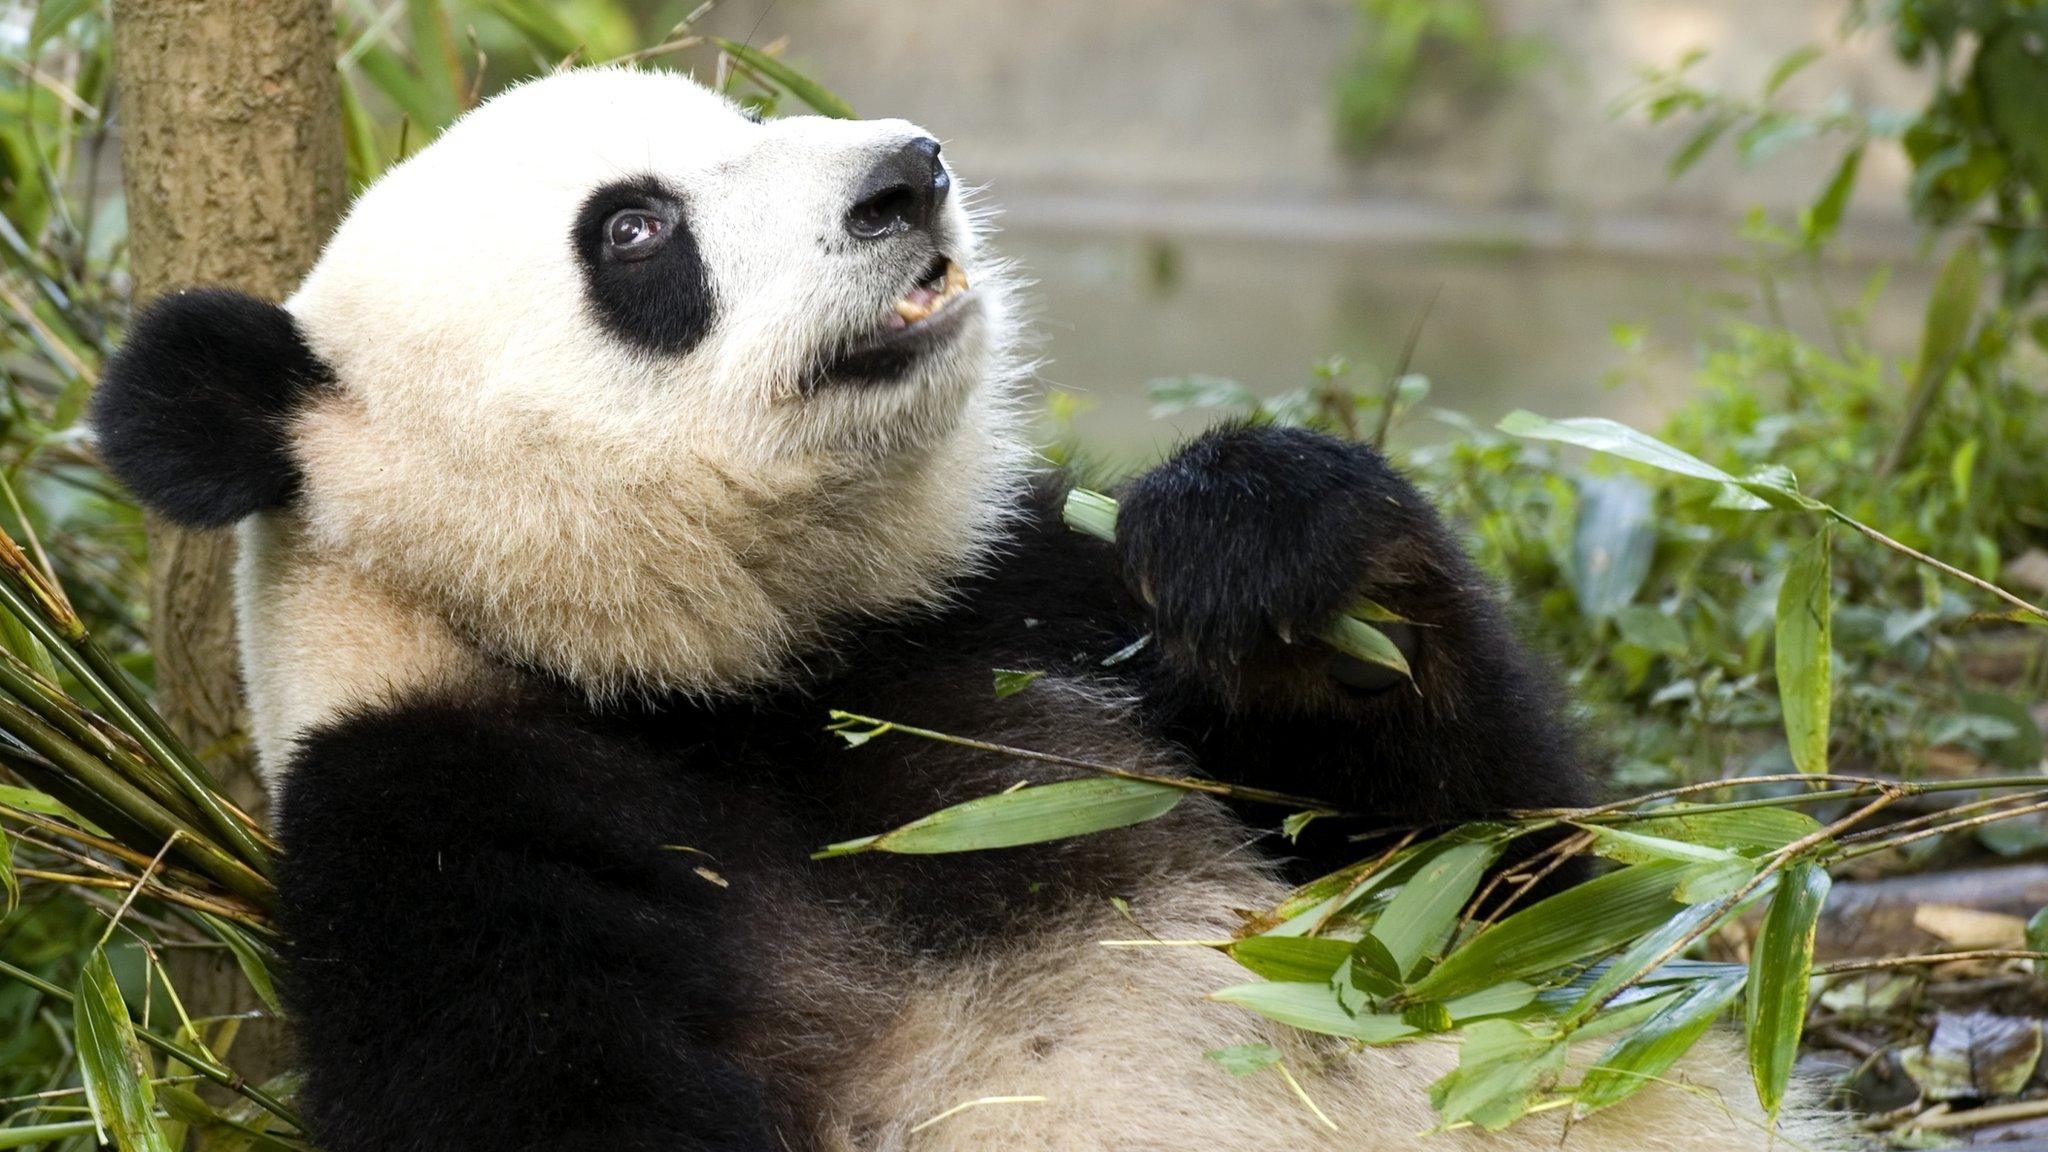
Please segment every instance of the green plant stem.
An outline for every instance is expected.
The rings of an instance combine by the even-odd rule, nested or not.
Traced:
[[[1955,952],[1839,961],[1811,968],[1811,976],[1825,976],[1967,961],[1988,960],[2048,960],[2048,952],[2014,949],[1982,949]]]
[[[164,1054],[173,1057],[220,1086],[242,1096],[298,1130],[303,1131],[303,1126],[291,1109],[270,1094],[251,1084],[232,1069],[182,1047],[171,1040],[137,1026],[135,1033],[142,1042]],[[73,1002],[72,993],[4,960],[0,960],[0,974],[15,979],[40,993],[67,1005]]]
[[[0,728],[93,791],[94,795],[155,836],[165,839],[179,833],[185,840],[183,855],[214,880],[265,908],[275,900],[268,881],[209,841],[203,834],[149,797],[144,791],[83,749],[14,700],[0,697]]]
[[[9,1128],[0,1128],[0,1148],[17,1148],[55,1142],[76,1136],[93,1135],[97,1132],[95,1120],[82,1120]]]
[[[1872,527],[1829,507],[1828,512],[1837,520],[1883,546],[1915,560],[1944,574],[1964,582],[2008,603],[2019,610],[2048,621],[2048,610],[2034,604],[1992,583],[1957,568],[1892,538]]]
[[[1200,778],[1174,777],[1134,772],[1099,763],[979,740],[907,725],[834,709],[829,714],[834,721],[848,721],[956,746],[1128,780],[1310,811],[1323,816],[1340,816],[1346,813],[1327,802],[1269,790],[1238,786]]]
[[[2048,811],[2048,800],[2020,807],[1992,812],[1927,828],[1905,835],[1878,839],[1836,852],[1829,859],[1830,864],[1843,863],[1882,851],[1892,850],[1914,842],[2025,815]]]
[[[7,541],[0,543],[0,600],[73,675],[107,706],[116,722],[156,760],[207,818],[207,823],[242,855],[245,865],[260,876],[268,872],[268,856],[249,828],[228,812],[204,769],[185,755],[127,676],[91,640],[75,617],[63,618],[62,629],[24,595],[20,583],[34,583],[25,557]],[[54,605],[48,605],[51,615],[59,612]],[[36,591],[35,599],[48,599]]]
[[[0,651],[0,689],[30,708],[92,754],[113,762],[125,775],[180,818],[195,825],[203,822],[203,816],[182,792],[138,752],[120,746],[95,725],[79,706],[36,674],[11,653]]]

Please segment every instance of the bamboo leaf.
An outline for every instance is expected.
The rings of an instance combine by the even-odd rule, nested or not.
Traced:
[[[1981,298],[1984,277],[1981,243],[1973,236],[1957,246],[1942,267],[1926,311],[1920,350],[1914,375],[1916,399],[1920,392],[1935,386],[1938,377],[1947,373],[1961,354]]]
[[[1226,950],[1240,964],[1266,980],[1280,982],[1327,982],[1351,955],[1353,946],[1347,941],[1308,937],[1256,936],[1237,941]]]
[[[1241,1006],[1275,1021],[1308,1031],[1355,1040],[1369,1044],[1385,1043],[1416,1034],[1417,1030],[1397,1016],[1381,1014],[1353,1014],[1345,1009],[1327,982],[1266,982],[1236,985],[1210,994],[1210,999]]]
[[[488,0],[488,8],[510,23],[537,52],[557,62],[568,59],[580,51],[584,40],[547,6],[535,0]]]
[[[1575,1018],[1591,1010],[1628,981],[1640,977],[1645,981],[1655,978],[1656,972],[1644,973],[1644,967],[1680,941],[1694,934],[1711,931],[1711,924],[1741,911],[1735,908],[1718,912],[1712,905],[1703,903],[1687,906],[1660,926],[1643,936],[1605,967],[1565,1015]]]
[[[156,1120],[154,1095],[148,1079],[149,1069],[104,950],[95,948],[80,974],[73,1002],[78,1060],[87,1100],[103,1141],[109,1138],[121,1152],[170,1152],[168,1143]]]
[[[1752,953],[1747,1010],[1748,1045],[1751,1067],[1759,1098],[1767,1113],[1775,1117],[1791,1074],[1805,1020],[1817,918],[1832,883],[1825,869],[1811,860],[1800,860],[1785,868]]]
[[[1632,1031],[1616,1041],[1582,1079],[1576,1095],[1579,1114],[1587,1114],[1621,1101],[1665,1073],[1699,1038],[1744,987],[1746,976],[1701,979]]]
[[[1746,853],[1775,851],[1820,829],[1821,825],[1811,816],[1791,808],[1767,807],[1718,811],[1691,811],[1688,805],[1674,805],[1653,818],[1630,822],[1622,826],[1631,831]]]
[[[1344,653],[1365,662],[1390,668],[1412,679],[1412,672],[1405,657],[1391,639],[1379,630],[1351,616],[1342,616],[1317,633],[1317,638]]]
[[[1481,1021],[1466,1028],[1457,1068],[1431,1086],[1430,1097],[1441,1118],[1441,1126],[1468,1122],[1489,1131],[1498,1131],[1524,1115],[1562,1070],[1569,1045],[1555,1035],[1538,1033],[1510,1021]]]
[[[61,33],[78,17],[95,7],[97,0],[44,0],[36,8],[29,30],[28,53],[31,58],[42,44]]]
[[[748,45],[720,37],[712,37],[713,42],[724,52],[748,68],[782,88],[822,115],[842,119],[853,119],[857,117],[850,104],[791,66]]]
[[[1828,767],[1829,718],[1832,690],[1831,647],[1830,526],[1825,523],[1807,547],[1801,550],[1787,569],[1777,605],[1776,668],[1785,727],[1794,764],[1802,772],[1823,773]]]
[[[1594,879],[1543,900],[1495,924],[1453,952],[1409,991],[1417,999],[1450,999],[1511,979],[1519,979],[1597,957],[1664,923],[1685,908],[1670,896],[1687,865],[1671,862],[1639,864]]]
[[[994,669],[994,693],[999,698],[1007,698],[1021,692],[1046,675],[1045,671],[1033,670]]]
[[[1446,942],[1460,914],[1502,848],[1500,842],[1490,839],[1474,843],[1455,844],[1422,862],[1410,878],[1393,897],[1369,934],[1386,948],[1396,980],[1413,973],[1421,960]]]
[[[1577,825],[1594,836],[1592,848],[1597,855],[1626,864],[1636,864],[1661,860],[1716,864],[1726,862],[1734,858],[1728,851],[1672,838],[1666,838],[1620,827],[1596,825]]]
[[[194,913],[231,952],[247,981],[265,1005],[273,1011],[281,1014],[283,1010],[275,989],[268,950],[235,925],[204,912]]]
[[[1734,476],[1687,453],[1627,426],[1607,419],[1586,417],[1552,420],[1519,409],[1504,417],[1497,425],[1500,431],[1517,436],[1565,443],[1617,456],[1681,475],[1728,484],[1738,483]]]
[[[929,854],[1011,847],[1088,834],[1144,822],[1168,813],[1187,795],[1184,790],[1165,785],[1106,776],[1027,787],[954,805],[889,832],[832,845],[814,855],[824,858],[871,850],[909,854]]]
[[[1801,230],[1804,243],[1810,248],[1818,249],[1831,239],[1838,229],[1853,191],[1865,150],[1864,144],[1859,143],[1845,154],[1818,199],[1801,214]]]

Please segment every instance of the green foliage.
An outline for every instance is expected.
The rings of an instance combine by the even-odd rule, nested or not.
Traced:
[[[1363,154],[1401,119],[1426,74],[1432,81],[1465,94],[1480,94],[1500,88],[1500,82],[1527,67],[1541,52],[1535,40],[1500,34],[1485,0],[1356,0],[1358,24],[1350,57],[1338,74],[1334,106],[1340,144],[1349,151]]]

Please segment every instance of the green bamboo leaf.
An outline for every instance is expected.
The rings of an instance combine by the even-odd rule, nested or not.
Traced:
[[[283,1013],[271,972],[269,951],[237,926],[204,912],[194,913],[231,952],[247,981],[265,1005],[274,1012]]]
[[[1565,443],[1609,454],[1685,476],[1728,484],[1738,482],[1734,476],[1683,451],[1615,421],[1588,417],[1552,420],[1518,409],[1505,417],[1496,425],[1500,431],[1517,436]]]
[[[1500,921],[1457,949],[1409,990],[1417,999],[1450,999],[1511,979],[1518,979],[1596,958],[1661,925],[1684,909],[1671,896],[1687,865],[1674,862],[1640,864],[1601,876],[1541,901]]]
[[[1672,157],[1667,165],[1667,173],[1672,178],[1682,176],[1694,166],[1707,152],[1734,124],[1734,119],[1726,115],[1718,115],[1708,119],[1694,132]]]
[[[1644,1023],[1615,1042],[1582,1079],[1576,1094],[1578,1113],[1584,1115],[1621,1101],[1659,1077],[1691,1047],[1745,986],[1745,975],[1698,980]]]
[[[410,43],[422,85],[430,95],[436,115],[435,126],[440,127],[452,122],[460,113],[466,92],[466,62],[457,50],[448,11],[441,0],[404,0],[411,32]]]
[[[1379,630],[1347,614],[1316,633],[1317,638],[1344,653],[1365,662],[1390,668],[1412,679],[1412,672],[1405,657],[1391,639]]]
[[[1667,838],[1615,826],[1591,825],[1577,825],[1594,836],[1592,850],[1598,855],[1627,865],[1662,860],[1716,864],[1735,859],[1729,851],[1672,838]]]
[[[1237,941],[1226,949],[1238,963],[1265,979],[1280,982],[1327,982],[1351,955],[1352,945],[1346,941],[1319,938],[1256,936]]]
[[[487,7],[512,25],[538,53],[555,61],[565,60],[581,51],[584,39],[557,16],[548,6],[535,0],[487,0]]]
[[[1752,954],[1746,1018],[1750,1061],[1759,1099],[1768,1114],[1775,1117],[1791,1074],[1806,1014],[1817,919],[1832,882],[1824,868],[1810,860],[1800,860],[1785,868],[1770,908],[1766,914]]]
[[[1854,187],[1865,150],[1864,144],[1859,143],[1845,154],[1818,199],[1801,214],[1801,229],[1803,241],[1809,248],[1817,249],[1825,245],[1838,229]]]
[[[109,1139],[122,1152],[171,1152],[155,1116],[155,1097],[148,1079],[149,1068],[103,948],[94,950],[81,972],[74,994],[74,1028],[79,1066],[87,1100],[103,1143]]]
[[[1689,868],[1672,895],[1675,900],[1688,905],[1709,904],[1726,898],[1751,881],[1759,865],[1754,859],[1732,855],[1724,861],[1697,864]]]
[[[370,43],[357,56],[357,66],[376,89],[410,119],[415,138],[430,137],[453,117],[452,108],[444,118],[433,88],[421,80],[408,63],[395,51],[381,44]]]
[[[1796,555],[1786,571],[1777,606],[1776,668],[1785,727],[1794,764],[1801,772],[1822,773],[1828,769],[1829,713],[1832,693],[1831,650],[1830,525],[1824,524],[1808,546]]]
[[[713,42],[724,52],[748,68],[782,88],[822,115],[843,119],[853,119],[857,117],[850,104],[791,66],[748,45],[720,37],[712,37]]]
[[[1303,1030],[1355,1040],[1369,1044],[1386,1043],[1416,1034],[1417,1030],[1397,1016],[1381,1014],[1356,1014],[1346,1011],[1328,982],[1267,982],[1236,985],[1210,994],[1210,999],[1241,1006],[1275,1021]]]
[[[994,669],[994,693],[999,698],[1007,698],[1021,692],[1046,675],[1045,671],[1037,670],[1000,669]]]
[[[1420,962],[1446,942],[1459,916],[1503,846],[1498,840],[1487,839],[1474,843],[1454,844],[1424,861],[1396,894],[1369,933],[1380,942],[1393,962],[1396,979],[1404,979],[1415,970]]]
[[[1569,1045],[1553,1033],[1534,1031],[1511,1021],[1494,1020],[1478,1022],[1465,1028],[1458,1067],[1432,1085],[1429,1098],[1441,1117],[1441,1127],[1468,1122],[1488,1131],[1498,1131],[1523,1116],[1562,1071]]]
[[[1691,811],[1692,805],[1672,805],[1653,818],[1631,821],[1621,826],[1631,831],[1749,854],[1778,850],[1819,830],[1821,826],[1813,817],[1791,808],[1771,807],[1717,811]]]
[[[1739,913],[1740,909],[1717,910],[1710,903],[1686,906],[1660,926],[1644,935],[1606,966],[1565,1014],[1569,1019],[1591,1010],[1624,984],[1635,978],[1645,982],[1655,978],[1661,970],[1645,973],[1644,968],[1680,941],[1696,934],[1704,935],[1722,920]]]
[[[1250,1043],[1204,1052],[1205,1057],[1217,1063],[1233,1076],[1246,1076],[1280,1063],[1282,1058],[1280,1053],[1269,1045],[1261,1043]]]
[[[1538,990],[1535,986],[1521,981],[1506,981],[1491,988],[1445,1002],[1444,1007],[1453,1020],[1462,1023],[1469,1020],[1517,1012],[1533,1003],[1537,998]]]
[[[44,0],[36,8],[29,30],[28,53],[31,58],[42,44],[61,33],[75,20],[96,6],[98,0]]]
[[[824,858],[871,850],[910,854],[931,854],[1010,847],[1076,836],[1137,824],[1167,814],[1187,795],[1184,790],[1166,785],[1111,777],[1097,777],[1022,788],[954,805],[889,832],[829,846],[815,855]]]
[[[1981,242],[1973,235],[1953,251],[1942,267],[1927,306],[1920,350],[1914,374],[1914,395],[1937,384],[1937,377],[1945,375],[1961,355],[1982,296],[1984,274]]]
[[[1782,87],[1800,72],[1823,57],[1824,52],[1819,46],[1810,44],[1794,49],[1776,62],[1766,80],[1762,95],[1767,99],[1777,94]]]

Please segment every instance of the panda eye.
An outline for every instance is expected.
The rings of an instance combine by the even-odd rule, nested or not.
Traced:
[[[625,209],[612,214],[602,227],[605,243],[612,254],[623,259],[640,259],[650,255],[659,247],[667,227],[667,221],[659,215],[643,209]]]

